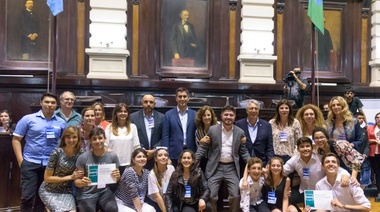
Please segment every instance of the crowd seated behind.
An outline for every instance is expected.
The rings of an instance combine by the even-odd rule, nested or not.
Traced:
[[[217,211],[216,201],[224,196],[217,194],[221,182],[234,183],[239,181],[240,197],[233,189],[229,189],[231,210],[239,212],[239,199],[241,211],[302,211],[311,211],[310,207],[304,204],[304,191],[324,188],[330,186],[332,190],[336,189],[335,185],[327,185],[328,179],[336,177],[344,188],[357,192],[349,201],[335,196],[331,203],[333,207],[348,211],[356,209],[367,210],[371,207],[363,192],[352,186],[350,182],[359,187],[358,176],[363,164],[368,164],[368,169],[378,167],[376,158],[380,155],[380,118],[376,114],[375,125],[364,130],[360,128],[360,124],[350,111],[345,98],[339,96],[333,97],[324,109],[328,114],[326,121],[320,108],[312,104],[307,104],[299,108],[294,119],[292,103],[287,99],[279,100],[269,122],[262,123],[258,117],[263,102],[249,99],[239,104],[246,106],[247,117],[240,120],[239,125],[235,125],[236,110],[231,106],[225,106],[222,110],[222,114],[215,114],[211,106],[202,106],[197,113],[188,107],[189,99],[189,91],[183,87],[176,90],[177,106],[164,114],[153,112],[156,101],[153,95],[147,94],[142,100],[143,109],[131,116],[129,107],[125,103],[116,104],[111,123],[107,122],[103,105],[98,102],[82,111],[82,121],[77,127],[67,125],[61,136],[60,146],[51,151],[49,159],[44,167],[44,181],[39,188],[39,195],[46,208],[53,212],[61,206],[54,204],[61,198],[68,199],[69,204],[65,211],[94,211],[98,209],[108,211]],[[255,127],[260,127],[264,123],[271,129],[271,154],[259,156],[246,142],[254,144],[259,133]],[[110,189],[109,180],[104,185],[94,182],[88,164],[113,164],[114,169],[109,171],[109,176],[117,187],[116,192]],[[0,132],[13,132],[14,126],[11,114],[4,109],[0,114]],[[65,92],[60,101],[70,103],[75,96],[70,92]],[[243,154],[244,158],[236,159],[233,150],[231,157],[229,152],[233,148]],[[225,167],[234,171],[230,179],[224,179],[229,175],[222,174]],[[378,193],[380,189],[379,171],[374,169]],[[291,185],[295,173],[300,179],[300,185]],[[237,164],[246,165],[246,172],[241,176],[241,170]],[[21,140],[22,125],[18,127],[17,139]],[[367,152],[362,144],[364,139],[368,139]],[[210,160],[214,163],[212,173],[206,167],[211,167]],[[163,133],[153,134],[155,129],[159,129]],[[160,137],[152,143],[152,135]],[[330,170],[327,164],[333,164],[334,170]],[[247,129],[240,130],[239,127],[248,125]],[[144,134],[144,143],[138,138]],[[217,172],[221,176],[217,178],[212,174]],[[215,156],[223,157],[223,161],[219,161]],[[380,201],[380,193],[375,200]],[[149,122],[152,117],[157,120]],[[148,98],[150,103],[143,102]],[[308,185],[310,180],[314,186]],[[76,188],[72,187],[70,181]]]

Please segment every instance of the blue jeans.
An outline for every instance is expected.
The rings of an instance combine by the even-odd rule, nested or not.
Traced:
[[[360,178],[360,185],[363,186],[367,186],[371,184],[371,167],[368,159],[366,159],[363,163],[361,167]]]

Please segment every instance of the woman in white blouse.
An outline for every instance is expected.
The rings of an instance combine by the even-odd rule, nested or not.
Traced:
[[[168,154],[167,149],[162,147],[157,149],[154,154],[154,159],[155,161],[153,169],[150,171],[148,179],[148,196],[156,203],[149,203],[156,208],[156,211],[166,212],[166,207],[164,201],[163,195],[166,191],[170,178],[175,169],[173,166],[168,164],[169,158]]]
[[[121,174],[125,170],[126,166],[130,165],[131,161],[131,155],[134,150],[140,148],[140,144],[137,130],[136,126],[131,122],[129,117],[130,111],[127,105],[123,103],[118,103],[115,107],[112,114],[112,120],[111,124],[107,126],[105,131],[107,143],[109,150],[115,152],[119,159],[120,165],[119,169]]]

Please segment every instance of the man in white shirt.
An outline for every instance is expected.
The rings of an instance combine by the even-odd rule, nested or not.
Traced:
[[[299,177],[301,182],[299,186],[293,187],[291,192],[290,203],[296,206],[298,211],[302,211],[295,205],[304,202],[304,190],[314,190],[316,183],[326,176],[325,172],[322,169],[321,160],[319,155],[312,151],[313,150],[312,141],[309,137],[302,137],[297,140],[297,149],[299,153],[293,156],[288,160],[284,166],[284,174],[287,175],[296,171]],[[350,176],[348,172],[344,169],[340,169],[343,175],[342,182],[342,186],[348,186],[350,182]]]
[[[271,212],[267,205],[262,196],[262,188],[265,182],[264,176],[262,175],[263,171],[263,163],[261,159],[257,157],[254,157],[249,160],[247,165],[249,174],[247,178],[248,186],[247,188],[243,188],[242,183],[243,185],[243,179],[240,180],[239,187],[241,191],[241,197],[240,206],[243,212]]]
[[[333,153],[328,153],[322,157],[322,166],[326,173],[326,177],[320,180],[316,185],[316,190],[332,190],[334,199],[331,202],[334,211],[370,211],[371,207],[370,201],[365,197],[364,192],[359,186],[349,185],[349,187],[343,187],[340,185],[342,177],[338,172],[340,165],[339,161],[338,156]]]

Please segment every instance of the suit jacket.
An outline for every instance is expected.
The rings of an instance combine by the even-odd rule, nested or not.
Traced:
[[[179,156],[183,149],[185,148],[183,144],[184,143],[184,139],[182,126],[177,109],[177,107],[165,112],[165,115],[162,127],[162,146],[168,147],[169,153],[170,158],[174,159],[178,159]],[[191,150],[195,152],[197,148],[195,142],[195,132],[196,128],[195,123],[195,118],[196,112],[191,109],[187,109],[188,117],[186,132],[186,148]]]
[[[272,130],[271,126],[268,122],[264,120],[259,118],[259,120],[257,124],[257,136],[255,141],[253,142],[251,139],[248,128],[247,118],[237,120],[235,124],[244,131],[244,133],[247,139],[246,144],[245,144],[248,151],[251,157],[259,157],[263,162],[263,166],[265,166],[268,162],[274,155],[273,144]]]
[[[203,158],[208,153],[208,161],[206,166],[205,175],[208,180],[215,172],[220,161],[221,156],[222,142],[222,124],[218,124],[210,127],[208,132],[208,136],[210,136],[210,144],[205,143],[201,143],[196,153],[196,160],[198,161]],[[235,125],[233,127],[233,140],[232,155],[236,169],[236,173],[240,180],[240,173],[239,156],[241,156],[245,163],[251,158],[244,144],[241,144],[241,139],[244,135],[244,131]]]
[[[145,148],[150,150],[157,146],[159,146],[162,138],[162,121],[163,123],[164,114],[154,110],[153,112],[154,122],[154,128],[152,129],[151,136],[151,142],[149,147],[149,142],[145,127],[144,116],[143,110],[140,110],[135,112],[130,115],[131,121],[133,123],[136,125],[138,132],[138,136],[140,141],[141,147]]]
[[[171,45],[173,53],[173,54],[178,53],[179,53],[181,58],[194,58],[196,53],[196,48],[193,47],[189,44],[192,43],[197,44],[197,39],[195,33],[194,27],[191,23],[187,22],[188,28],[188,32],[186,32],[182,24],[182,20],[180,21],[174,25],[171,34]]]

